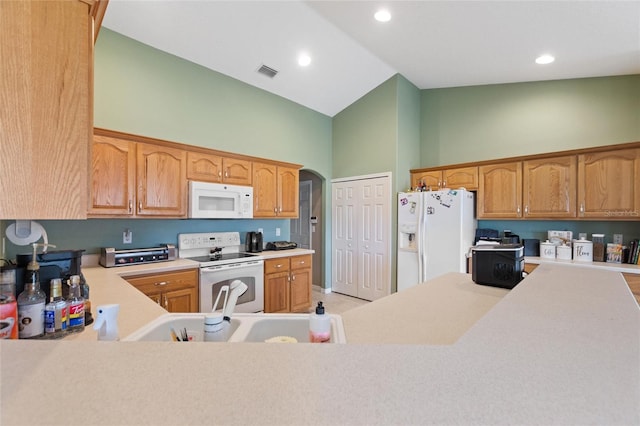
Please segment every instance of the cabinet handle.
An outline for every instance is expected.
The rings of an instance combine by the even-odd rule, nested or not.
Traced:
[[[292,275],[291,278],[292,281],[295,281],[295,275]]]
[[[142,203],[140,200],[138,206],[138,211],[139,213],[142,212]]]
[[[228,169],[226,169],[225,172],[225,177],[228,178],[229,176]]]
[[[516,212],[517,210],[517,215],[520,216],[521,212],[520,206],[517,206]]]
[[[283,267],[282,266],[282,264],[278,264],[274,267],[279,268]]]
[[[222,175],[222,171],[219,171],[218,174],[218,175],[221,179]]]
[[[446,180],[444,180],[443,179],[441,188],[446,188]]]
[[[581,203],[580,206],[580,213],[583,214],[584,214],[584,203]]]
[[[167,281],[160,281],[162,282],[157,282],[153,284],[156,286],[164,286],[170,283]]]
[[[164,297],[164,308],[168,310],[168,299],[166,295]]]
[[[300,261],[300,264],[304,264],[306,262],[304,261]]]
[[[133,211],[133,202],[134,201],[130,200],[129,199],[128,212],[131,214]]]
[[[528,213],[528,205],[526,205],[524,209],[524,212],[526,216]]]

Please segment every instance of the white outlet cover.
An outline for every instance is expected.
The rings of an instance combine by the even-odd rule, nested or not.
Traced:
[[[132,242],[132,232],[130,231],[123,231],[123,244],[131,244]]]
[[[281,230],[280,228],[276,228],[276,233],[275,231],[276,236],[280,236],[281,234]]]

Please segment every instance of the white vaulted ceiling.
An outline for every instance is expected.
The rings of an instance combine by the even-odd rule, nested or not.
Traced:
[[[640,1],[316,1],[110,0],[102,26],[141,42],[283,97],[329,116],[333,116],[393,75],[399,73],[421,89],[632,74],[640,74]],[[374,20],[372,15],[381,6],[392,13],[392,20],[384,24]],[[556,62],[544,66],[536,65],[533,59],[544,52],[556,56]],[[311,65],[303,68],[297,64],[297,55],[304,51],[312,57]],[[279,71],[273,79],[256,71],[264,64]]]

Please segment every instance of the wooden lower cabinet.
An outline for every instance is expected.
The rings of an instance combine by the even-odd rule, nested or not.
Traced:
[[[622,274],[626,281],[638,304],[640,305],[640,274],[623,273]]]
[[[525,263],[524,268],[524,272],[526,272],[528,274],[532,272],[538,265],[537,264]]]
[[[311,255],[301,255],[299,256],[284,257],[273,259],[269,259],[265,260],[265,275],[264,279],[265,291],[265,313],[308,312],[311,306],[312,264],[312,259]]]
[[[148,274],[128,277],[124,278],[131,284],[169,312],[199,312],[198,269],[190,269],[179,271],[169,272],[158,274]]]

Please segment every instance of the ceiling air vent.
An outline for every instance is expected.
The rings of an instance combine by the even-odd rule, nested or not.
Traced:
[[[274,69],[263,64],[258,70],[258,72],[270,78],[271,78],[275,77],[278,73],[278,71]]]

